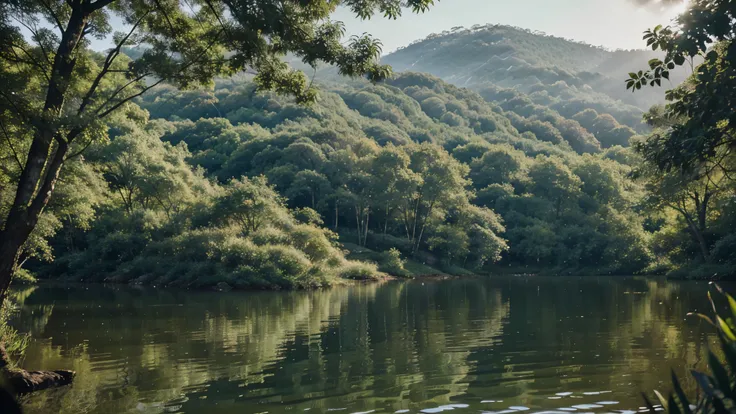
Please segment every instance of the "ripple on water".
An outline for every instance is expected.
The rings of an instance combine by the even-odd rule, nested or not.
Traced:
[[[560,393],[556,393],[555,395],[560,396],[569,396],[573,394],[572,392],[558,392]]]
[[[577,409],[580,410],[587,410],[595,408],[600,408],[604,407],[602,405],[594,404],[580,404],[578,405],[573,405],[572,407]]]

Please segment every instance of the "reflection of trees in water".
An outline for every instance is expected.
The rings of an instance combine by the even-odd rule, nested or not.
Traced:
[[[635,400],[640,390],[661,388],[659,381],[668,378],[670,367],[684,372],[686,368],[701,364],[706,350],[703,339],[711,330],[694,319],[686,319],[686,313],[706,303],[706,285],[680,284],[650,279],[592,278],[530,278],[508,279],[499,285],[511,304],[509,322],[501,343],[491,353],[480,350],[473,355],[482,374],[469,390],[467,398],[514,398],[521,403],[533,404],[562,391],[584,392],[611,390]]]
[[[373,284],[311,292],[225,293],[161,291],[94,287],[87,291],[40,288],[26,296],[20,323],[40,338],[29,351],[28,363],[40,368],[72,368],[78,371],[77,383],[63,394],[39,394],[27,402],[28,412],[93,412],[161,411],[165,402],[191,412],[277,412],[290,405],[295,410],[350,407],[353,411],[423,407],[460,400],[509,399],[530,404],[556,392],[627,388],[634,395],[638,390],[656,388],[658,379],[667,378],[669,366],[660,362],[696,364],[703,350],[698,338],[709,329],[684,319],[684,314],[705,302],[703,285],[681,286],[648,280],[591,278],[587,279],[505,279]],[[57,302],[52,314],[48,304]]]
[[[469,288],[464,297],[434,284],[375,284],[310,292],[247,294],[222,294],[134,291],[116,288],[95,294],[74,296],[73,301],[57,306],[49,324],[38,332],[51,339],[38,340],[27,356],[36,367],[70,367],[78,371],[78,381],[61,398],[49,399],[40,394],[27,401],[28,412],[51,410],[117,412],[146,407],[155,410],[162,403],[190,395],[185,407],[193,411],[208,400],[266,402],[292,398],[294,404],[310,398],[309,407],[328,403],[323,397],[336,397],[345,404],[360,400],[361,404],[400,404],[402,399],[447,401],[452,395],[462,394],[464,386],[453,387],[468,374],[466,347],[488,345],[498,334],[509,304],[501,304],[499,293]],[[25,308],[35,321],[48,303],[58,299],[58,292],[41,289]]]

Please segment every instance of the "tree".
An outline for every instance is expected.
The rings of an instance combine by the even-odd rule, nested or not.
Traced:
[[[701,164],[716,160],[723,153],[722,148],[733,150],[736,146],[736,113],[733,109],[736,105],[736,84],[733,80],[736,75],[736,45],[732,36],[736,28],[736,9],[730,0],[694,0],[689,3],[686,11],[677,18],[675,27],[658,26],[645,32],[644,39],[653,50],[665,51],[664,59],[653,59],[648,62],[648,69],[630,73],[626,83],[626,88],[636,91],[646,86],[661,86],[662,82],[670,78],[670,72],[678,66],[689,65],[695,74],[682,86],[668,90],[665,95],[669,102],[666,107],[666,115],[671,118],[682,118],[680,123],[676,125],[658,139],[650,141],[640,149],[645,158],[664,170],[699,168]],[[695,57],[702,57],[703,63],[695,67]]]
[[[98,163],[114,197],[119,197],[128,215],[138,208],[149,208],[154,204],[163,209],[168,216],[194,199],[195,193],[207,191],[208,182],[187,164],[186,158],[190,155],[183,144],[175,146],[160,140],[157,136],[144,132],[138,132],[118,137],[108,144],[93,148],[88,153],[91,161]]]
[[[214,216],[227,223],[233,223],[239,226],[243,234],[247,235],[255,232],[270,221],[278,221],[280,211],[283,206],[281,199],[275,191],[268,184],[264,176],[260,176],[251,179],[244,177],[238,180],[231,180],[222,196],[215,202],[214,211]]]
[[[313,170],[302,170],[295,175],[291,185],[284,194],[289,198],[293,200],[306,194],[310,202],[308,207],[312,209],[316,209],[321,200],[319,199],[331,190],[329,181],[324,175]]]
[[[427,143],[423,143],[409,148],[410,162],[410,168],[418,178],[416,186],[410,191],[405,193],[403,202],[399,206],[399,212],[402,217],[407,238],[412,245],[413,254],[418,251],[427,225],[433,214],[438,210],[446,209],[450,206],[459,204],[468,199],[468,192],[465,187],[470,184],[466,177],[469,171],[468,166],[458,162],[439,146]]]
[[[555,217],[560,218],[564,201],[568,200],[574,197],[579,193],[582,182],[560,159],[551,157],[538,156],[529,169],[529,176],[532,181],[532,187],[534,194],[544,197],[555,203]]]
[[[373,189],[375,209],[383,213],[383,235],[387,233],[389,224],[402,198],[416,187],[419,178],[409,168],[410,160],[409,155],[401,148],[390,144],[380,149],[371,163],[371,174],[373,178],[373,185],[377,188]]]
[[[63,164],[105,133],[104,120],[117,111],[125,109],[129,102],[164,81],[186,88],[209,83],[215,75],[247,70],[255,73],[259,87],[295,96],[299,103],[314,101],[316,93],[303,72],[290,70],[281,58],[289,51],[314,67],[319,60],[335,65],[340,74],[379,80],[390,74],[390,68],[378,63],[382,44],[369,36],[352,37],[346,47],[341,41],[344,31],[343,24],[327,20],[339,4],[344,4],[363,19],[379,12],[393,19],[401,14],[402,1],[349,0],[338,2],[323,0],[304,1],[194,0],[183,3],[173,0],[9,0],[0,4],[0,79],[4,86],[0,96],[0,120],[5,137],[22,135],[30,143],[16,188],[13,204],[3,221],[0,237],[0,297],[4,297],[16,266],[20,248],[33,230],[50,199]],[[113,15],[125,22],[127,31],[113,33],[114,46],[103,55],[90,51],[90,38],[104,38],[113,32],[110,19]],[[415,13],[427,10],[433,0],[410,0],[406,3]],[[146,49],[137,60],[131,61],[122,52],[124,48],[140,47]],[[21,34],[21,26],[32,33],[28,42]]]

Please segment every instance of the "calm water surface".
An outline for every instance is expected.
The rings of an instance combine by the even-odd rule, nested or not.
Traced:
[[[684,315],[690,310],[707,310],[706,283],[675,283],[645,279],[588,277],[584,278],[497,278],[477,280],[394,282],[310,292],[213,293],[98,286],[55,287],[45,286],[13,292],[23,304],[15,323],[21,329],[32,333],[34,340],[23,365],[31,369],[75,369],[79,375],[72,387],[35,394],[25,400],[27,413],[105,413],[320,413],[434,413],[453,408],[454,414],[493,412],[626,412],[640,409],[640,390],[669,390],[669,370],[704,366],[703,352],[716,340],[708,326]],[[692,381],[684,380],[684,388],[693,389]]]

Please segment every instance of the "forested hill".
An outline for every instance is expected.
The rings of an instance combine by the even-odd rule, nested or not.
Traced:
[[[462,28],[431,35],[385,56],[383,60],[397,71],[413,71],[430,73],[456,85],[482,91],[491,85],[495,88],[512,88],[534,102],[552,108],[568,118],[586,107],[602,113],[608,113],[632,128],[643,130],[640,116],[643,110],[664,101],[664,90],[646,88],[633,95],[624,88],[626,73],[643,69],[649,59],[662,56],[653,51],[608,51],[602,48],[523,29],[500,25],[478,25],[468,29]],[[672,84],[679,84],[688,73],[683,67],[671,73]]]
[[[161,140],[189,149],[189,162],[217,181],[226,182],[233,177],[264,175],[291,207],[316,209],[324,225],[340,233],[340,241],[384,251],[395,248],[403,254],[447,269],[456,266],[479,270],[503,257],[503,264],[548,269],[575,269],[601,273],[623,273],[641,270],[650,262],[642,216],[634,210],[641,191],[626,178],[631,152],[619,146],[601,150],[597,139],[574,121],[549,113],[545,121],[524,117],[467,89],[459,88],[426,74],[407,73],[381,85],[359,82],[322,85],[320,103],[308,108],[273,94],[254,93],[255,86],[242,77],[220,81],[213,92],[160,88],[140,102],[163,132]],[[581,155],[574,148],[594,153]]]

